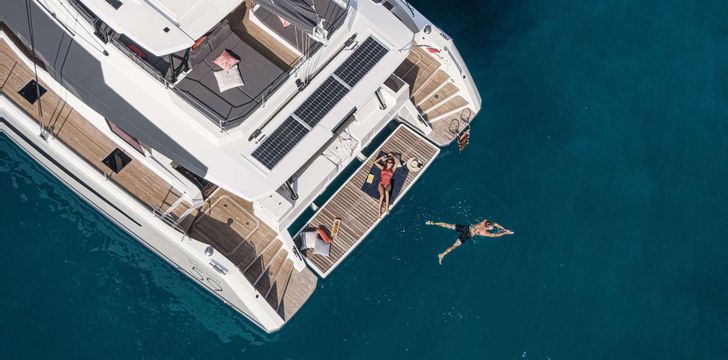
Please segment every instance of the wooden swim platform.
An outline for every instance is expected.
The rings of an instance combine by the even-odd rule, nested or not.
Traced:
[[[377,212],[378,200],[363,191],[362,188],[376,159],[381,151],[387,152],[400,153],[403,162],[414,157],[424,165],[419,172],[412,171],[408,172],[398,196],[393,201],[390,208],[394,208],[405,195],[415,182],[426,170],[429,165],[439,152],[439,148],[405,125],[400,125],[384,142],[357,170],[337,192],[322,206],[304,228],[315,228],[322,225],[330,231],[335,218],[341,218],[341,224],[337,235],[334,239],[328,257],[315,254],[309,249],[302,252],[310,266],[322,277],[328,276],[354,248],[358,246],[368,234],[383,218],[377,218]]]

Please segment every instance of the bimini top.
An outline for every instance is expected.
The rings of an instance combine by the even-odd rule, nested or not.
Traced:
[[[188,48],[199,38],[211,29],[235,8],[241,4],[244,0],[147,0],[143,1],[135,0],[80,0],[84,5],[118,33],[122,33],[147,50],[158,56],[164,55]]]

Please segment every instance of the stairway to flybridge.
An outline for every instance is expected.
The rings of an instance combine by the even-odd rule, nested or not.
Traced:
[[[410,86],[410,99],[422,116],[432,127],[432,132],[427,136],[439,145],[444,146],[453,141],[462,130],[469,124],[472,119],[473,112],[467,100],[461,96],[461,90],[454,83],[446,71],[442,69],[442,62],[423,48],[414,48],[400,66],[393,72]]]

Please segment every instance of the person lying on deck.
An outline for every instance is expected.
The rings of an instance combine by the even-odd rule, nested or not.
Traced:
[[[477,224],[469,225],[460,225],[441,222],[426,221],[426,225],[433,225],[457,231],[459,235],[458,239],[454,243],[454,244],[438,255],[439,264],[441,265],[444,257],[469,239],[475,236],[498,237],[515,233],[498,224],[486,219]],[[490,232],[496,230],[499,232]]]
[[[377,217],[382,217],[382,205],[384,202],[384,214],[388,214],[389,210],[390,195],[392,187],[392,178],[397,168],[395,165],[395,156],[391,152],[383,155],[375,161],[375,165],[380,169],[380,180],[378,186],[378,190],[380,195],[377,213]]]

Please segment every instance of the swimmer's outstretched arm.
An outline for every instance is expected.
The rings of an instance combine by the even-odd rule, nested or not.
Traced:
[[[433,225],[438,226],[452,230],[455,230],[455,226],[456,225],[442,222],[435,222],[427,220],[426,223],[428,225]]]
[[[513,234],[513,232],[511,230],[507,229],[501,225],[496,223],[495,223],[492,225],[502,231],[498,232],[499,236],[511,234]]]
[[[506,235],[514,234],[513,232],[507,229],[504,229],[503,231],[496,233],[487,232],[481,235],[488,237],[496,238],[499,237]]]

